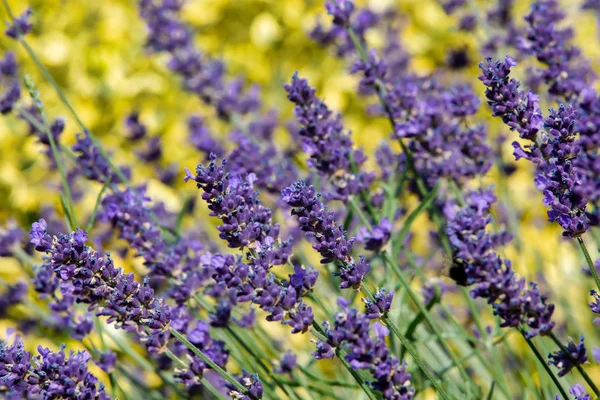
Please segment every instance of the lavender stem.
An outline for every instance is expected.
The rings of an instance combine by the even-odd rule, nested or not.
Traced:
[[[553,371],[550,368],[546,361],[537,348],[531,339],[527,337],[526,332],[520,329],[521,334],[526,341],[529,346],[555,385],[558,389],[561,395],[565,399],[569,398],[567,394],[561,385]]]
[[[169,327],[168,330],[175,338],[183,344],[197,356],[209,366],[218,373],[225,379],[243,393],[247,395],[250,395],[245,387],[241,384],[231,375],[216,364],[194,345],[184,336],[172,327]]]
[[[594,265],[594,263],[582,238],[577,236],[577,240],[580,247],[583,253],[591,273],[593,276],[597,286],[600,291],[600,276]]]

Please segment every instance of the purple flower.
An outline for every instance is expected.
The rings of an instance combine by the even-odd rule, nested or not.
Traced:
[[[366,314],[367,318],[372,319],[378,319],[380,318],[390,311],[394,293],[390,291],[389,293],[384,289],[378,289],[374,296],[373,302],[367,299],[363,299],[365,304]]]
[[[487,60],[487,66],[480,64],[483,73],[479,78],[487,87],[486,94],[495,116],[500,116],[507,125],[519,132],[521,137],[532,142],[523,149],[517,141],[513,143],[516,159],[525,158],[537,164],[536,185],[544,194],[544,204],[549,207],[548,216],[550,222],[557,221],[564,230],[563,235],[569,237],[578,237],[588,229],[590,222],[586,210],[587,200],[578,193],[579,174],[576,167],[581,145],[575,140],[575,126],[577,119],[577,111],[571,106],[561,105],[558,110],[550,109],[550,115],[542,121],[545,131],[541,131],[542,116],[539,109],[537,96],[517,90],[520,84],[515,80],[509,78],[510,68],[515,65],[514,60],[507,56],[505,62]]]
[[[190,143],[198,150],[204,153],[207,157],[211,154],[215,154],[217,156],[222,156],[225,152],[220,142],[216,140],[210,132],[203,118],[199,116],[192,116],[187,121]]]
[[[433,187],[440,178],[450,178],[459,183],[468,178],[484,174],[491,166],[491,150],[485,140],[486,131],[484,126],[463,127],[462,120],[476,112],[479,104],[477,98],[469,87],[464,85],[448,88],[444,87],[434,80],[418,77],[404,71],[402,65],[386,69],[387,62],[383,59],[377,59],[376,54],[372,51],[366,63],[355,64],[352,71],[361,73],[362,77],[359,88],[360,93],[379,93],[385,102],[385,108],[380,107],[375,112],[384,113],[394,124],[394,137],[399,139],[408,138],[408,148],[412,154],[413,166],[429,187]]]
[[[275,145],[271,143],[262,146],[258,144],[255,138],[250,138],[240,134],[234,134],[233,137],[238,146],[228,155],[228,169],[231,175],[247,176],[253,174],[256,178],[255,182],[258,189],[266,191],[270,193],[278,194],[282,188],[294,182],[297,178],[298,172],[288,157],[281,158]]]
[[[356,237],[359,242],[365,243],[365,249],[378,252],[385,246],[390,239],[393,226],[391,222],[386,218],[384,216],[378,224],[373,226],[371,230],[364,226],[360,227]]]
[[[581,98],[578,104],[578,111],[576,123],[574,131],[579,133],[579,137],[578,144],[580,148],[580,152],[577,158],[574,162],[576,169],[578,184],[573,188],[577,195],[588,200],[589,203],[599,204],[600,200],[600,156],[598,150],[600,147],[600,116],[600,98],[594,90],[588,88],[583,90],[581,94]],[[598,215],[595,215],[596,225],[598,224]]]
[[[477,19],[475,15],[469,14],[462,17],[459,22],[459,29],[468,32],[474,31],[477,26]]]
[[[196,169],[196,177],[187,171],[185,180],[194,180],[198,188],[203,190],[202,198],[207,202],[211,215],[219,218],[223,223],[217,227],[220,233],[219,237],[227,242],[230,248],[241,248],[252,245],[256,242],[262,242],[267,237],[278,234],[279,226],[271,224],[271,210],[262,204],[254,187],[256,177],[253,173],[245,177],[239,176],[232,176],[225,172],[225,161],[218,167],[216,163],[216,157],[213,153],[210,158],[210,162],[206,167],[199,163]]]
[[[84,351],[70,353],[68,358],[65,354],[63,345],[58,353],[38,345],[38,356],[32,357],[30,353],[24,350],[23,344],[17,335],[12,345],[8,345],[7,341],[0,342],[0,385],[7,387],[9,398],[19,398],[39,395],[45,398],[82,398],[100,400],[108,400],[109,396],[104,391],[104,386],[93,374],[88,371],[88,365],[90,358],[89,354]]]
[[[530,14],[524,17],[529,26],[524,34],[518,41],[519,50],[526,54],[534,54],[538,61],[545,65],[545,69],[539,69],[533,72],[533,76],[529,79],[534,82],[542,81],[549,85],[549,93],[556,96],[560,96],[570,101],[589,85],[594,78],[594,74],[589,64],[580,58],[581,50],[569,43],[573,36],[573,30],[569,28],[557,29],[557,25],[564,17],[557,0],[540,0],[533,3]]]
[[[30,352],[26,351],[23,343],[17,335],[12,345],[8,344],[8,337],[3,341],[0,341],[0,384],[8,388],[8,395],[16,398],[24,396],[28,388],[27,375],[32,368]],[[12,335],[10,330],[8,336]]]
[[[294,265],[294,274],[289,275],[289,279],[290,285],[294,287],[295,290],[299,296],[303,296],[306,294],[310,293],[315,285],[318,278],[318,271],[313,268],[309,266],[305,269],[298,265]]]
[[[7,52],[4,57],[4,59],[0,59],[0,114],[6,114],[12,111],[16,102],[20,99],[21,89],[18,76],[18,69],[15,56],[13,52]]]
[[[5,31],[6,35],[14,39],[16,39],[18,36],[25,35],[31,31],[33,25],[29,20],[32,14],[32,10],[28,7],[23,13],[15,18],[14,23],[9,26]]]
[[[315,194],[314,186],[307,186],[303,180],[298,182],[282,190],[282,200],[292,208],[291,214],[296,216],[302,230],[306,232],[306,236],[314,241],[313,248],[321,254],[322,258],[321,263],[337,262],[340,269],[336,274],[341,278],[340,288],[359,288],[365,276],[370,271],[370,265],[362,255],[357,263],[350,255],[355,238],[348,239],[342,226],[337,223],[334,212],[327,209],[323,203],[319,201],[319,196]]]
[[[312,311],[312,308],[304,303],[300,303],[296,310],[289,312],[289,319],[283,322],[293,327],[292,328],[291,334],[300,333],[305,333],[312,325],[314,318]]]
[[[589,302],[589,306],[593,313],[598,314],[600,315],[600,295],[594,290],[590,290],[590,295],[594,297],[594,302]],[[599,317],[594,320],[595,325],[600,325],[600,317]]]
[[[147,130],[146,126],[140,121],[139,117],[139,113],[137,111],[133,111],[128,114],[125,120],[125,126],[129,134],[128,139],[133,142],[136,142],[142,139],[146,136]]]
[[[573,395],[574,400],[591,400],[591,396],[590,395],[585,393],[585,388],[580,384],[575,384],[569,389],[569,393]],[[561,399],[560,395],[556,395],[556,400],[561,400]]]
[[[441,5],[445,12],[450,15],[452,14],[461,7],[465,5],[466,1],[467,0],[444,0]]]
[[[304,152],[309,155],[309,166],[315,169],[323,176],[327,178],[333,189],[325,191],[328,198],[347,201],[348,197],[368,188],[374,177],[373,173],[358,172],[366,159],[361,150],[354,150],[349,131],[345,131],[340,114],[334,115],[328,108],[315,94],[315,89],[310,87],[307,80],[299,78],[296,72],[292,78],[291,84],[284,86],[288,94],[288,99],[295,104],[294,113],[298,122],[301,126],[298,133]],[[352,167],[354,163],[356,170]]]
[[[483,73],[478,78],[486,87],[486,97],[488,100],[488,104],[492,107],[493,115],[501,117],[504,123],[509,126],[511,130],[516,130],[519,134],[521,138],[534,141],[540,129],[542,128],[543,118],[539,108],[538,97],[530,91],[526,93],[519,90],[520,83],[514,79],[510,78],[510,69],[517,64],[512,57],[506,56],[504,62],[500,61],[492,61],[491,57],[486,58],[486,63],[480,63],[479,67]]]
[[[353,260],[340,266],[340,271],[333,274],[340,277],[340,288],[348,288],[359,289],[365,277],[370,270],[370,265],[367,261],[365,257],[361,255],[358,262],[356,262]]]
[[[282,374],[292,374],[296,366],[297,362],[297,356],[290,351],[283,354],[279,363],[279,367],[275,368],[275,372]]]
[[[139,10],[141,17],[145,20],[148,31],[146,46],[151,52],[165,52],[169,54],[168,67],[182,78],[184,87],[188,91],[195,94],[205,103],[213,106],[219,117],[224,120],[229,121],[234,113],[245,114],[258,110],[260,106],[258,99],[259,92],[257,87],[251,87],[245,90],[243,79],[235,79],[229,82],[225,81],[224,74],[225,67],[221,61],[211,59],[202,53],[195,45],[192,30],[181,20],[179,14],[184,1],[164,1],[140,0]]]
[[[369,54],[367,61],[363,62],[362,60],[357,61],[351,68],[351,72],[354,73],[361,72],[363,76],[360,83],[359,88],[360,93],[368,94],[372,94],[377,84],[381,84],[381,82],[385,80],[385,76],[388,68],[385,62],[377,58],[376,50],[373,49]]]
[[[78,231],[69,235],[61,234],[51,237],[44,230],[45,224],[42,219],[31,231],[37,235],[34,242],[51,243],[50,247],[35,246],[37,250],[46,254],[45,260],[38,273],[38,279],[50,269],[60,281],[60,289],[63,295],[80,303],[89,304],[89,311],[96,310],[96,315],[107,315],[109,323],[116,322],[116,327],[131,332],[135,331],[148,342],[158,334],[165,331],[169,322],[169,311],[162,299],[155,298],[153,289],[148,286],[147,279],[142,286],[134,280],[133,274],[126,274],[120,269],[115,268],[109,255],[100,254],[84,244],[86,236]]]
[[[25,282],[18,282],[14,284],[10,284],[6,285],[4,292],[0,294],[0,318],[6,317],[8,310],[8,308],[19,304],[23,299],[26,295],[28,290],[28,284]]]
[[[13,256],[13,248],[16,246],[21,246],[24,234],[24,231],[18,226],[14,220],[10,220],[5,227],[0,227],[0,257],[9,257]]]
[[[115,353],[109,350],[105,351],[106,352],[101,352],[99,356],[99,360],[94,362],[106,373],[111,373],[114,369],[117,359],[117,357]]]
[[[553,365],[560,369],[558,376],[561,377],[567,374],[576,366],[584,364],[588,359],[586,353],[586,349],[584,345],[584,339],[582,335],[580,338],[580,342],[577,346],[570,337],[566,347],[548,355],[549,359],[548,364]]]
[[[327,11],[333,18],[334,24],[342,26],[349,26],[350,18],[354,10],[354,5],[352,1],[346,0],[331,0],[327,1],[325,6]]]
[[[342,348],[346,350],[345,359],[353,370],[365,370],[370,372],[373,378],[366,383],[373,389],[381,393],[385,399],[411,399],[414,394],[414,389],[410,387],[410,374],[406,373],[405,364],[400,364],[399,360],[391,354],[386,345],[385,339],[390,331],[377,321],[371,328],[368,316],[348,307],[348,303],[342,298],[338,302],[343,311],[336,314],[333,329],[327,322],[323,324],[327,341],[317,340],[317,350],[313,355],[316,359],[331,358],[335,353],[333,348]]]
[[[255,309],[251,308],[249,312],[243,315],[240,319],[236,320],[236,322],[240,327],[245,328],[252,328],[255,324]]]
[[[462,209],[449,221],[447,231],[453,252],[453,265],[450,270],[450,275],[457,283],[467,286],[476,285],[470,296],[486,298],[493,305],[494,311],[502,320],[501,327],[526,325],[529,329],[525,335],[532,337],[538,334],[544,335],[550,332],[555,324],[551,318],[555,305],[546,304],[546,298],[542,296],[534,283],[530,283],[531,289],[525,289],[525,280],[515,275],[509,260],[503,260],[494,249],[510,241],[511,236],[504,232],[490,234],[486,232],[486,226],[491,222],[490,209],[495,199],[492,193],[487,191],[469,193],[466,197],[468,205]]]
[[[242,375],[236,376],[236,378],[244,387],[248,392],[249,396],[244,394],[240,393],[238,389],[234,386],[228,382],[225,383],[226,387],[230,390],[229,394],[232,398],[241,400],[260,399],[262,398],[263,388],[261,383],[257,375],[250,374],[245,371],[242,371]]]
[[[107,179],[114,183],[119,183],[120,179],[113,172],[109,164],[101,154],[97,147],[92,140],[90,133],[84,130],[83,134],[77,134],[77,142],[72,146],[72,150],[77,154],[77,159],[78,167],[81,171],[88,179],[97,181],[103,183]],[[130,171],[122,168],[123,173],[127,179],[130,175]]]

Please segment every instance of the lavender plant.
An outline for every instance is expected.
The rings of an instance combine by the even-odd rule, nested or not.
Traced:
[[[600,394],[587,350],[599,334],[565,318],[564,297],[538,276],[533,282],[522,257],[504,254],[517,232],[508,232],[501,212],[516,212],[487,180],[495,165],[501,166],[501,179],[509,179],[497,145],[486,112],[520,135],[512,145],[515,158],[531,161],[549,221],[559,224],[566,239],[576,239],[600,291],[600,277],[583,238],[598,239],[598,96],[592,87],[595,72],[573,40],[573,29],[559,25],[565,14],[556,0],[535,1],[521,24],[514,20],[511,0],[478,7],[466,1],[440,1],[440,8],[455,18],[458,31],[483,33],[477,49],[488,108],[481,108],[469,68],[458,74],[440,66],[426,75],[412,68],[413,58],[400,39],[404,21],[396,10],[361,9],[351,0],[324,1],[329,23],[319,19],[309,36],[318,44],[331,47],[357,79],[356,93],[374,124],[385,118],[389,137],[372,153],[355,145],[363,133],[324,100],[301,71],[278,83],[281,104],[273,108],[258,86],[228,72],[226,61],[198,47],[194,27],[185,22],[184,0],[140,0],[136,6],[146,27],[145,49],[149,58],[160,52],[168,58],[167,72],[206,107],[180,120],[188,131],[186,151],[199,161],[194,173],[171,158],[160,133],[149,128],[140,112],[133,108],[119,123],[129,158],[108,147],[89,129],[27,40],[37,21],[31,8],[16,17],[7,0],[2,0],[10,22],[4,34],[15,44],[20,44],[76,121],[78,132],[71,148],[65,136],[68,119],[51,116],[33,78],[20,72],[27,60],[7,51],[0,60],[0,110],[8,121],[24,121],[49,166],[47,181],[59,192],[56,210],[10,222],[0,229],[0,257],[15,259],[28,280],[1,281],[0,314],[14,326],[0,341],[0,394],[6,398],[89,399],[129,398],[338,399],[348,395],[371,399],[456,398],[520,398],[535,394],[540,398],[589,399]],[[497,54],[507,48],[527,64],[526,56],[534,55],[539,65],[528,69],[525,87],[514,77],[515,58]],[[178,206],[156,194],[135,163],[149,165],[153,180],[175,190]],[[287,146],[277,142],[282,116],[292,115]],[[600,312],[599,294],[592,289],[593,302],[583,305],[587,321]],[[451,67],[468,61],[467,55],[452,54]],[[94,191],[93,208],[83,199]],[[47,339],[31,352],[37,336]],[[179,181],[196,183],[197,193]],[[540,103],[551,106],[545,115]]]

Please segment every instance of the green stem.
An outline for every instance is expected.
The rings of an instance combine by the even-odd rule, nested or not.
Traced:
[[[332,321],[334,320],[334,316],[318,297],[319,296],[316,296],[311,293],[307,297],[316,303],[319,307],[325,314],[328,320]]]
[[[596,395],[596,396],[600,396],[600,391],[593,381],[586,372],[580,364],[574,361],[575,366],[584,379],[588,384],[592,390]],[[550,332],[550,336],[553,341],[560,347],[564,354],[571,354],[568,350],[553,332]]]
[[[206,387],[208,391],[212,394],[217,398],[221,400],[227,400],[227,397],[223,396],[207,379],[203,378],[202,377],[201,381],[204,387]],[[180,359],[169,349],[166,347],[164,352],[167,356],[170,359],[182,369],[186,369],[189,367]]]
[[[106,189],[110,183],[110,178],[107,178],[104,183],[98,195],[91,215],[90,216],[88,223],[86,227],[86,231],[89,233],[93,227],[102,197]]]
[[[358,374],[348,363],[345,359],[344,355],[340,353],[339,347],[335,352],[336,355],[345,367],[355,379],[358,383],[361,388],[371,400],[376,400],[377,398],[363,380]]]
[[[279,386],[288,397],[291,397],[290,392],[294,395],[295,398],[299,398],[298,394],[296,393],[294,389],[289,388],[278,379],[275,374],[272,374],[270,369],[265,363],[262,358],[257,355],[249,346],[250,341],[248,337],[242,338],[237,333],[232,327],[228,326],[226,330],[240,346],[245,349],[247,353],[257,361],[259,365],[263,370],[266,376],[270,376],[277,386]]]
[[[400,341],[404,348],[406,348],[409,353],[412,357],[417,365],[431,382],[437,391],[439,396],[444,399],[449,399],[449,398],[445,391],[437,380],[433,376],[423,361],[422,361],[413,345],[407,338],[395,325],[388,317],[387,315],[383,315],[382,320]],[[370,300],[374,302],[374,297],[364,284],[362,288]]]
[[[577,237],[577,241],[583,253],[591,273],[594,278],[595,281],[599,291],[600,291],[600,277],[597,270],[596,269],[586,246],[585,243],[581,237]]]
[[[361,220],[366,226],[369,230],[372,230],[372,225],[369,220],[363,212],[360,207],[357,203],[354,197],[350,196],[348,200],[348,204],[352,207],[353,211],[358,215]]]
[[[440,398],[449,400],[450,398],[442,387],[440,383],[431,373],[419,356],[416,349],[412,344],[400,331],[386,315],[382,319],[394,334],[400,341],[404,348],[406,348],[409,353],[412,357],[417,365],[422,371],[435,388]]]
[[[527,337],[524,331],[520,329],[521,334],[543,367],[557,388],[564,399],[569,399],[568,395],[562,387],[556,376],[550,368],[546,361],[537,348],[531,339]]]
[[[470,377],[469,377],[457,356],[452,352],[447,343],[443,339],[437,326],[434,322],[429,312],[414,292],[406,280],[398,265],[391,260],[387,252],[381,253],[386,263],[392,268],[404,288],[411,299],[415,304],[423,315],[428,324],[444,350],[449,356],[454,364],[456,364],[459,371],[465,383],[470,382]]]
[[[235,387],[242,393],[249,396],[249,394],[246,388],[232,376],[226,371],[216,364],[194,345],[183,335],[176,330],[169,326],[168,330],[175,338],[183,344],[190,350],[210,367],[214,370]]]
[[[358,387],[354,384],[347,382],[342,382],[334,380],[323,378],[313,373],[305,367],[299,365],[298,367],[307,377],[311,379],[330,386],[334,386],[354,389]]]
[[[49,130],[46,115],[38,93],[32,80],[26,75],[24,78],[25,84],[42,119],[42,128],[50,144],[52,154],[57,165],[59,171],[64,192],[66,196],[67,207],[65,207],[65,211],[68,217],[70,230],[73,231],[78,226],[73,204],[73,200],[62,160],[53,136]]]
[[[372,400],[376,400],[376,397],[370,388],[366,384],[362,378],[357,371],[353,370],[352,368],[345,359],[344,355],[339,347],[335,351],[336,356],[342,363],[349,372],[352,375],[368,398]],[[324,342],[327,342],[327,338],[324,333],[322,328],[314,320],[312,324],[313,328],[311,331],[318,339]]]

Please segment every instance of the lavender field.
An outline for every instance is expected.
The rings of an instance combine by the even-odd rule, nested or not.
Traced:
[[[0,0],[4,26],[0,48],[0,399],[235,399],[357,399],[569,399],[600,399],[600,92],[600,1],[428,0],[103,0]]]

